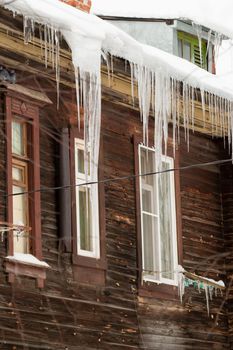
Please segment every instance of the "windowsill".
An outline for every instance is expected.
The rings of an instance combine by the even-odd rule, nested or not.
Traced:
[[[13,256],[7,256],[5,259],[5,270],[8,274],[8,279],[9,283],[14,283],[16,275],[23,276],[27,276],[36,279],[38,288],[43,288],[44,286],[44,282],[46,278],[46,270],[50,268],[50,266],[45,262],[41,261],[32,255],[30,254],[22,254],[18,253]]]
[[[158,285],[164,284],[165,285],[172,286],[176,286],[176,287],[178,286],[178,282],[176,280],[172,280],[166,279],[164,278],[160,280],[156,280],[156,279],[152,277],[154,276],[147,275],[143,276],[143,281],[146,283],[152,283]]]
[[[171,284],[166,284],[160,281],[153,281],[143,280],[139,287],[138,288],[138,295],[142,297],[155,298],[169,300],[178,300],[179,298],[177,285]]]

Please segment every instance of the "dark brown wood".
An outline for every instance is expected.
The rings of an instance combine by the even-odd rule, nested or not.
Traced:
[[[71,190],[70,171],[70,155],[69,136],[69,132],[68,128],[64,128],[61,133],[61,141],[59,149],[60,149],[60,168],[59,166],[60,174],[60,186],[66,188],[62,188],[59,195],[60,201],[60,211],[62,214],[59,221],[60,227],[60,236],[67,252],[72,252],[72,236],[71,213],[71,194],[72,188]]]
[[[6,149],[7,155],[6,153],[7,163],[7,216],[7,220],[9,223],[13,223],[13,199],[11,195],[13,186],[12,185],[12,154],[11,156],[12,151],[11,130],[12,118],[11,99],[10,97],[6,97],[6,119],[5,117],[6,125]],[[8,242],[8,253],[9,255],[13,255],[13,231],[9,231]]]
[[[44,288],[44,282],[46,278],[46,273],[47,267],[30,264],[12,260],[6,258],[5,263],[5,268],[7,273],[9,274],[8,279],[9,283],[14,283],[16,278],[16,276],[20,275],[32,277],[32,278],[37,280],[37,286],[40,288]]]

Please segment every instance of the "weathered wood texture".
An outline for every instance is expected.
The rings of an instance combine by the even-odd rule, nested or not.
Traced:
[[[224,228],[224,241],[226,253],[225,266],[227,274],[227,296],[226,294],[227,302],[227,309],[229,329],[229,337],[231,345],[231,349],[233,349],[233,282],[232,278],[233,274],[233,262],[232,258],[233,254],[233,167],[231,163],[221,166],[221,175],[222,197],[223,216]],[[226,151],[222,154],[222,158],[230,157],[229,156]]]
[[[40,292],[35,286],[34,281],[20,276],[17,283],[13,288],[7,284],[3,272],[1,272],[0,294],[1,320],[0,326],[2,347],[10,350],[14,345],[18,349],[62,349],[66,347],[70,349],[135,349],[143,348],[150,349],[205,349],[209,347],[217,349],[227,349],[227,322],[224,308],[221,309],[222,297],[216,297],[211,303],[211,318],[207,316],[204,292],[200,293],[190,288],[185,295],[183,305],[177,300],[167,300],[152,298],[137,298],[136,216],[134,179],[105,183],[107,272],[105,288],[98,288],[80,284],[72,278],[71,256],[61,251],[58,237],[59,207],[57,191],[47,191],[42,193],[42,212],[43,256],[52,268],[47,275],[46,288]],[[223,251],[220,185],[218,167],[181,172],[181,197],[184,245],[184,266],[192,271],[216,278],[217,274],[223,274],[222,261],[217,255]],[[123,107],[116,108],[112,103],[104,103],[102,129],[104,178],[134,174],[134,155],[133,134],[141,135],[142,128],[138,114]],[[62,94],[60,110],[56,111],[56,95],[48,92],[49,97],[54,101],[54,106],[43,109],[40,116],[41,182],[42,187],[53,187],[58,185],[58,148],[60,131],[67,123],[66,118],[61,116],[66,114],[67,97]],[[208,138],[197,134],[191,137],[189,154],[183,140],[180,152],[181,166],[218,159],[220,151],[218,144]],[[5,245],[1,243],[2,258],[6,255]],[[0,160],[4,165],[4,142]],[[5,211],[5,203],[1,204],[3,218]],[[214,325],[217,317],[218,325]],[[1,185],[4,190],[4,180]],[[28,87],[32,83],[28,80]]]
[[[147,349],[205,349],[209,348],[228,349],[228,328],[225,306],[221,295],[213,299],[210,305],[211,316],[208,318],[204,293],[199,293],[192,288],[188,288],[182,306],[179,301],[151,298],[138,298],[137,308],[141,347]],[[217,166],[186,170],[180,172],[182,222],[183,234],[183,253],[184,257],[183,264],[186,269],[199,274],[217,279],[225,278],[224,259],[224,248],[222,214],[221,207],[220,172]],[[141,126],[138,120],[138,116],[118,107],[117,111],[109,104],[104,104],[103,113],[104,118],[103,127],[108,147],[105,151],[107,159],[110,165],[106,164],[106,176],[120,176],[130,174],[133,170],[129,152],[133,158],[131,142],[133,134],[141,134]],[[128,180],[121,183],[111,183],[105,186],[106,192],[107,232],[107,242],[111,231],[111,238],[117,248],[111,253],[110,260],[108,254],[108,266],[112,268],[116,265],[119,271],[119,264],[123,264],[121,273],[130,267],[129,262],[132,257],[134,249],[124,251],[124,247],[120,245],[123,234],[120,229],[124,224],[124,232],[127,232],[127,245],[135,246],[135,237],[132,241],[131,233],[134,233],[134,222],[131,215],[133,209],[130,205],[133,187],[132,181]],[[211,139],[202,135],[190,135],[190,149],[189,153],[182,134],[180,153],[180,166],[186,166],[220,159],[221,153],[218,143]],[[111,246],[109,243],[108,253]],[[135,216],[139,214],[135,212]]]

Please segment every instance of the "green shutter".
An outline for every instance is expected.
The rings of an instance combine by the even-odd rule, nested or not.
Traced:
[[[182,43],[186,42],[190,43],[191,47],[191,61],[198,66],[204,68],[202,69],[207,69],[207,44],[205,40],[202,40],[202,52],[200,53],[199,43],[198,38],[187,33],[182,32],[178,32],[178,39],[181,40]],[[201,59],[202,56],[202,61]]]

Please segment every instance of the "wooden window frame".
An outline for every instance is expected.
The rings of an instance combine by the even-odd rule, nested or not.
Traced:
[[[169,183],[171,187],[170,192],[171,192],[171,196],[170,200],[171,204],[172,228],[172,253],[173,259],[174,269],[178,269],[177,244],[176,214],[175,197],[175,186],[173,173],[169,173]],[[159,272],[161,268],[161,250],[160,245],[161,239],[160,222],[159,205],[158,182],[158,176],[156,176],[155,181],[152,188],[151,188],[153,195],[155,191],[155,196],[154,201],[156,202],[155,207],[157,207],[157,214],[151,212],[151,216],[157,217],[158,223],[158,234],[157,238],[158,242],[158,247],[154,247],[153,258],[154,260],[156,255],[158,257],[158,261],[156,264],[154,261],[154,265],[158,265]],[[147,282],[168,284],[177,286],[178,282],[176,274],[174,272],[174,279],[163,278],[161,273],[154,273],[154,275],[144,274],[143,275],[143,280]],[[140,214],[141,222],[142,244],[142,258],[144,254],[143,240],[144,242],[143,225],[143,214],[149,214],[142,209],[142,191],[145,186],[142,182],[142,177],[139,177],[140,195]],[[154,161],[155,149],[139,144],[138,147],[139,171],[142,173],[141,164],[141,150],[143,149],[149,152],[153,152],[153,159]],[[162,161],[168,163],[170,168],[174,168],[174,158],[167,156],[162,156]],[[143,263],[143,257],[142,260]]]
[[[13,223],[13,201],[12,192],[13,186],[12,169],[14,164],[14,160],[17,156],[13,156],[12,149],[12,123],[14,119],[22,120],[30,125],[30,132],[27,133],[28,173],[28,190],[31,191],[29,198],[30,235],[30,253],[41,261],[42,259],[41,221],[41,207],[40,184],[40,158],[39,135],[39,106],[44,105],[36,100],[31,100],[23,95],[15,95],[13,91],[8,91],[5,96],[6,112],[5,121],[6,119],[6,138],[7,182],[7,221],[11,226]],[[43,288],[46,277],[46,267],[39,264],[28,263],[18,260],[5,258],[5,267],[8,274],[8,281],[14,284],[16,275],[28,276],[36,279],[38,288]],[[12,257],[14,255],[13,240],[13,230],[10,230],[8,238],[8,256]],[[30,95],[30,90],[25,91]]]
[[[179,47],[179,41],[181,42],[182,46],[182,56],[181,56],[183,59],[183,50],[184,44],[185,42],[189,44],[190,44],[190,60],[188,60],[188,61],[193,63],[200,67],[201,67],[201,65],[197,64],[195,61],[195,47],[198,47],[199,49],[199,45],[198,38],[197,37],[188,33],[182,32],[183,31],[178,31],[177,33],[178,45]],[[207,47],[207,43],[205,39],[202,39],[202,58],[200,56],[200,60],[202,59],[202,68],[208,71],[208,62]]]
[[[70,167],[71,175],[70,173],[72,191],[71,192],[71,206],[72,228],[72,247],[73,255],[72,253],[73,271],[74,279],[79,283],[84,283],[101,286],[105,285],[106,263],[105,234],[105,203],[104,184],[99,182],[98,189],[99,215],[99,256],[95,257],[86,256],[78,254],[77,229],[77,214],[76,201],[75,156],[75,139],[83,139],[84,137],[83,130],[80,130],[76,127],[72,126],[70,130]],[[103,179],[103,143],[101,139],[100,146],[98,174],[98,178]]]
[[[144,281],[142,271],[143,271],[142,252],[141,219],[140,183],[140,180],[138,176],[136,176],[135,181],[135,189],[136,211],[137,246],[138,280],[138,295],[145,297],[150,297],[164,299],[173,299],[178,300],[178,289],[177,285],[167,284],[160,281]],[[178,265],[182,265],[183,261],[182,227],[181,210],[180,185],[180,174],[178,169],[174,174],[175,196],[176,218],[177,251]],[[139,158],[138,147],[141,142],[141,138],[134,136],[134,152],[135,174],[139,174]],[[174,168],[179,169],[179,151],[175,150],[175,159],[173,155],[173,149],[172,142],[169,138],[168,145],[167,155],[174,159]]]
[[[23,192],[27,191],[29,190],[28,183],[28,162],[22,160],[17,158],[17,160],[13,155],[12,157],[12,171],[14,167],[15,168],[20,169],[24,169],[23,171],[23,175],[24,179],[22,182],[20,181],[15,180],[12,174],[12,189],[13,187],[14,186],[18,186],[22,188],[23,188]],[[32,241],[30,235],[31,230],[29,222],[30,222],[29,211],[30,206],[29,205],[29,199],[27,195],[26,201],[24,197],[24,199],[26,203],[26,225],[23,227],[28,227],[29,229],[30,230],[22,233],[28,235],[27,242],[27,253],[30,253],[30,248],[32,245]],[[13,205],[12,203],[12,207],[13,209]],[[14,242],[14,237],[13,240]]]
[[[96,207],[97,215],[95,215],[95,222],[92,222],[91,227],[91,235],[95,234],[95,239],[92,239],[93,251],[89,250],[89,251],[81,249],[80,244],[80,240],[81,239],[77,239],[77,254],[81,256],[85,256],[86,257],[99,259],[100,255],[99,234],[99,217],[98,188],[97,184],[96,202],[94,204]],[[84,151],[84,139],[74,138],[74,146],[75,168],[75,172],[76,194],[76,214],[77,234],[78,238],[81,238],[78,234],[80,223],[79,198],[80,190],[78,185],[86,182],[86,178],[85,174],[79,172],[78,169],[78,162],[77,164],[78,158],[78,150]],[[90,180],[90,176],[88,174],[87,178],[87,182],[91,181]],[[86,186],[80,186],[83,187],[90,188],[90,184]],[[91,212],[90,215],[91,217]]]

